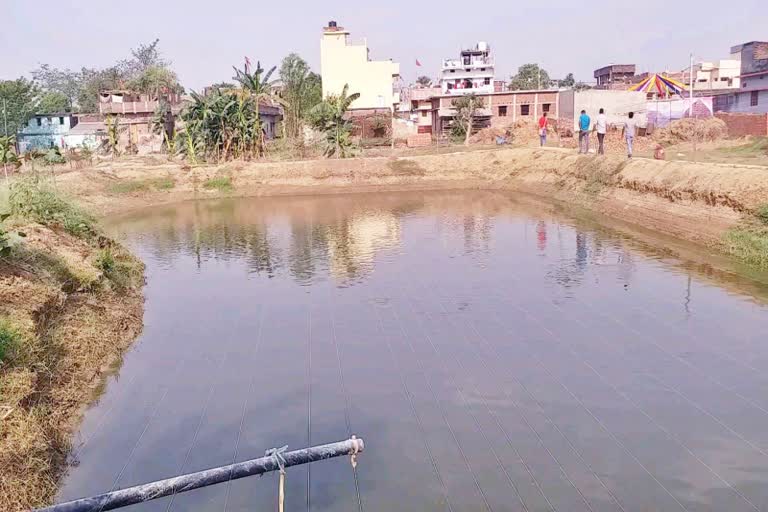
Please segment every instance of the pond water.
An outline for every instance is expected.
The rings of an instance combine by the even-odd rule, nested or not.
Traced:
[[[682,259],[587,221],[571,218],[517,196],[490,191],[230,200],[186,203],[149,210],[114,220],[109,227],[147,263],[145,331],[107,384],[105,393],[88,411],[74,441],[74,462],[58,498],[65,500],[261,456],[266,449],[287,444],[292,449],[360,436],[367,442],[355,474],[346,457],[288,469],[286,510],[343,511],[450,511],[768,510],[768,317],[766,276],[721,271]],[[128,510],[245,511],[276,510],[277,475],[248,478],[135,506]]]

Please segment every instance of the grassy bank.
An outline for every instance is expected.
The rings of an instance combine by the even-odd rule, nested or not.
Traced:
[[[11,215],[0,224],[4,250],[0,251],[0,469],[0,511],[19,511],[48,504],[53,498],[69,452],[71,432],[76,426],[82,410],[93,398],[105,372],[141,331],[143,307],[142,303],[143,265],[123,247],[101,234],[92,217],[63,197],[47,184],[32,180],[15,182],[3,206]]]

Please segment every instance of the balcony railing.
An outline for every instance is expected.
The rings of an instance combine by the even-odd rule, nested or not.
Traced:
[[[151,113],[156,111],[159,105],[159,101],[140,101],[138,102],[109,102],[99,103],[99,112],[102,114],[119,114],[142,113]]]
[[[487,57],[485,58],[477,58],[472,60],[468,63],[460,59],[447,59],[443,60],[442,67],[444,69],[473,68],[482,67],[493,67],[495,64],[495,59],[491,57]]]

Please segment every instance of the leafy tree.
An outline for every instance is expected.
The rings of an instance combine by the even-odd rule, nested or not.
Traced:
[[[321,77],[311,71],[309,66],[298,54],[292,53],[283,59],[279,72],[282,85],[281,95],[284,105],[286,134],[292,138],[300,137],[302,125],[311,109],[322,101]]]
[[[6,136],[13,135],[25,124],[28,119],[34,112],[37,106],[37,99],[38,91],[33,82],[22,77],[15,80],[0,81],[0,132]]]
[[[82,86],[82,73],[69,70],[70,69],[56,69],[47,64],[43,64],[37,69],[32,72],[33,79],[46,91],[50,93],[57,93],[66,98],[67,104],[66,110],[70,111],[73,110]]]
[[[266,72],[258,61],[256,68],[253,72],[250,72],[247,66],[242,70],[234,67],[235,75],[233,78],[241,87],[240,91],[242,96],[248,97],[255,106],[253,121],[253,131],[257,135],[255,139],[250,142],[255,143],[255,147],[259,156],[264,153],[264,141],[259,109],[259,105],[270,100],[277,99],[274,91],[275,81],[270,80],[277,67],[274,66]],[[245,107],[244,103],[240,107]],[[254,105],[249,105],[251,109]]]
[[[432,84],[432,80],[430,77],[426,76],[419,76],[416,81],[417,84],[423,87],[430,87]]]
[[[548,88],[550,81],[550,77],[546,70],[540,68],[538,64],[534,63],[530,63],[519,66],[517,74],[512,76],[509,86],[509,90],[532,90],[542,88]]]
[[[167,68],[156,66],[150,66],[142,71],[127,84],[129,89],[155,97],[161,97],[163,93],[170,93],[181,92],[181,87],[179,84],[177,76],[173,71]]]
[[[464,144],[469,146],[469,141],[472,131],[474,121],[477,111],[484,106],[483,98],[479,97],[474,94],[469,94],[453,100],[452,105],[456,112],[454,118],[454,122],[458,128],[459,132],[464,134]]]
[[[171,65],[170,61],[164,60],[158,48],[159,43],[159,39],[155,39],[154,41],[148,44],[141,44],[136,48],[131,50],[132,58],[127,60],[122,61],[117,65],[125,75],[135,78],[139,76],[150,68],[157,68],[168,69]]]
[[[557,83],[558,87],[565,88],[569,88],[574,86],[576,82],[573,73],[568,73],[565,78],[557,81]]]
[[[52,113],[67,112],[71,110],[71,104],[68,98],[63,94],[59,92],[45,92],[40,98],[36,108],[36,113]]]
[[[353,146],[351,135],[352,124],[349,120],[345,119],[345,115],[352,103],[360,97],[359,93],[348,94],[348,84],[345,85],[340,95],[330,95],[312,109],[310,114],[313,126],[324,133],[326,138],[326,156],[335,156],[340,159],[351,155]]]

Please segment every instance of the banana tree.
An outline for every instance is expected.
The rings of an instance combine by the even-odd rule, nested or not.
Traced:
[[[257,135],[253,141],[254,145],[254,149],[257,155],[262,155],[264,150],[264,139],[260,117],[259,106],[262,102],[271,101],[278,101],[277,97],[274,93],[274,87],[277,81],[270,80],[276,68],[275,66],[268,70],[263,69],[258,61],[256,68],[253,72],[249,72],[249,66],[247,65],[241,70],[233,66],[235,73],[233,80],[240,84],[242,93],[256,102],[255,118],[253,124],[254,131]]]
[[[336,156],[336,158],[342,158],[352,155],[352,141],[351,137],[352,123],[344,117],[352,103],[360,97],[359,93],[349,94],[349,87],[346,83],[340,95],[330,95],[310,111],[311,120],[314,126],[326,135],[326,156]]]
[[[0,163],[2,163],[6,182],[8,182],[8,167],[12,166],[17,168],[21,165],[21,161],[15,151],[15,136],[4,136],[0,138]]]

